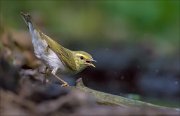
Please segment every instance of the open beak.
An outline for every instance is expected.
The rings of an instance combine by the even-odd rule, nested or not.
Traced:
[[[86,63],[88,66],[91,66],[95,68],[96,66],[91,62],[96,62],[96,60],[92,60],[94,59],[90,60],[87,60]]]

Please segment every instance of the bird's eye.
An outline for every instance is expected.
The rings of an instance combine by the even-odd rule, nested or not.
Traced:
[[[80,59],[83,60],[85,58],[82,56],[80,56]]]

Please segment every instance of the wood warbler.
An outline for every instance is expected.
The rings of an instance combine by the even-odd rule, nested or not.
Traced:
[[[87,67],[88,66],[90,66],[95,67],[95,66],[92,62],[96,61],[94,60],[93,60],[92,56],[86,52],[82,51],[73,51],[66,48],[59,44],[51,38],[46,35],[40,31],[32,21],[30,14],[21,12],[21,15],[25,21],[26,25],[27,24],[32,40],[32,42],[34,49],[35,56],[39,59],[45,64],[47,68],[45,69],[49,69],[54,76],[62,82],[62,85],[60,86],[69,86],[67,82],[63,80],[59,77],[58,78],[57,73],[66,74],[75,74],[81,71]]]

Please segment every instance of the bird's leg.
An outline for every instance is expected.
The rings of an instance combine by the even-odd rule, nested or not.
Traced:
[[[60,85],[63,87],[68,86],[70,85],[65,81],[56,75],[56,73],[58,69],[59,68],[56,68],[52,70],[52,74],[59,80],[64,84]]]
[[[47,76],[48,78],[49,72],[49,71],[48,67],[45,67],[44,73],[45,75],[45,79],[44,77],[43,82],[45,85],[48,81]]]
[[[42,81],[41,79],[42,83],[46,84],[48,81],[47,76],[48,78],[49,72],[50,74],[48,67],[47,66],[42,70],[41,71],[38,67],[38,72],[44,75],[45,75],[45,79],[44,77]]]

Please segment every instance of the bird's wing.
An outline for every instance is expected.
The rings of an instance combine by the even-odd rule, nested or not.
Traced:
[[[43,39],[47,41],[49,48],[51,48],[52,52],[53,50],[61,60],[64,64],[65,63],[66,66],[72,70],[76,71],[76,66],[75,61],[73,57],[73,53],[69,50],[65,48],[49,37],[40,31],[39,32],[39,33],[42,38]]]
[[[51,50],[53,50],[64,64],[70,69],[75,71],[76,69],[76,65],[75,61],[73,57],[73,55],[71,51],[65,48],[59,44],[55,41],[53,40],[49,37],[43,33],[36,27],[33,26],[36,26],[32,24],[34,23],[32,23],[30,14],[21,12],[21,14],[27,25],[29,26],[28,22],[29,23],[30,23],[33,28],[31,29],[33,29],[32,32],[35,28],[39,33],[40,38],[44,39],[47,43],[49,48],[51,48]]]

